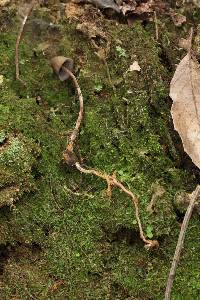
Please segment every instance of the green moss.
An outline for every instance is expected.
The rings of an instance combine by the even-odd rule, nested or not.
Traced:
[[[21,77],[28,83],[24,86],[14,80],[14,51],[17,28],[8,28],[1,35],[1,74],[5,77],[0,92],[0,170],[0,193],[4,200],[0,206],[12,204],[11,208],[5,206],[0,209],[0,236],[3,244],[8,246],[9,259],[5,262],[2,282],[1,299],[16,297],[23,299],[31,297],[42,299],[71,299],[127,299],[131,297],[143,299],[162,299],[167,276],[179,229],[173,204],[174,195],[181,190],[191,190],[195,185],[194,175],[190,172],[179,168],[181,157],[175,146],[171,128],[168,98],[168,85],[171,74],[160,58],[161,47],[154,41],[151,29],[146,29],[138,22],[131,28],[105,19],[101,26],[111,40],[111,47],[107,60],[109,70],[116,92],[110,86],[106,65],[98,58],[90,41],[75,30],[76,24],[61,23],[55,34],[47,25],[47,30],[31,31],[25,34],[20,47],[20,63]],[[110,173],[116,171],[117,177],[132,191],[139,197],[141,220],[146,233],[160,240],[159,251],[147,252],[139,238],[138,229],[133,205],[130,198],[114,188],[112,200],[106,197],[106,183],[92,176],[82,175],[77,171],[69,168],[60,161],[67,142],[67,138],[76,121],[78,110],[78,101],[71,83],[60,83],[50,69],[49,58],[55,54],[65,55],[74,58],[77,77],[83,93],[85,104],[85,114],[77,151],[86,165]],[[180,266],[179,274],[184,273],[184,278],[178,275],[174,289],[174,295],[197,294],[199,287],[193,277],[197,278],[196,266],[188,267],[190,254],[195,258],[199,250],[197,245],[192,249],[192,241],[198,239],[198,220],[194,220],[192,233],[188,232],[188,239],[185,246],[185,257]],[[154,212],[150,213],[147,208],[155,193],[155,186],[157,182],[164,188],[164,193],[155,197]],[[141,67],[141,72],[128,72],[129,67],[136,59]],[[46,53],[35,51],[40,43],[46,41],[50,46]],[[38,245],[40,251],[35,264],[32,260],[34,251],[29,251],[33,245]],[[21,253],[19,262],[14,255],[24,246],[27,251]],[[59,281],[63,281],[53,292],[51,286]],[[119,46],[124,50],[125,55],[120,55]],[[44,11],[35,16],[45,15]],[[97,90],[99,83],[101,88]]]
[[[1,132],[4,137],[0,151],[0,168],[1,188],[0,195],[1,201],[0,206],[7,204],[11,204],[22,195],[25,191],[28,192],[34,189],[35,185],[33,180],[33,176],[31,173],[33,166],[36,162],[36,158],[38,153],[37,148],[31,140],[24,139],[22,135],[14,136],[5,135],[4,131]],[[0,114],[3,116],[3,113]]]

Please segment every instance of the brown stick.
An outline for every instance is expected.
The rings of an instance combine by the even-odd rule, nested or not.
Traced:
[[[24,84],[23,80],[20,79],[19,61],[19,47],[22,37],[24,31],[24,27],[28,18],[31,13],[33,9],[35,4],[36,4],[37,0],[32,0],[32,2],[30,3],[25,16],[22,23],[20,28],[19,31],[16,42],[15,53],[15,58],[16,74],[16,79],[20,81]]]
[[[192,192],[190,203],[185,214],[183,222],[181,228],[176,248],[171,266],[170,272],[168,277],[166,289],[165,294],[165,300],[170,300],[171,296],[171,292],[175,276],[178,263],[179,263],[181,251],[182,250],[186,232],[190,218],[191,218],[192,213],[195,203],[196,200],[199,196],[200,190],[200,186],[198,185],[193,193]]]

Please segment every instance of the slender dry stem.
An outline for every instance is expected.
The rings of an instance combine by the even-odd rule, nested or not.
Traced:
[[[181,251],[182,250],[186,232],[192,213],[195,203],[195,202],[199,196],[200,190],[200,186],[198,185],[193,193],[192,192],[190,203],[187,209],[181,228],[176,248],[171,266],[170,272],[168,277],[166,289],[165,294],[165,300],[170,300],[171,298],[171,292],[175,276],[178,263],[179,263]]]
[[[15,53],[15,57],[16,75],[16,79],[24,83],[23,80],[20,79],[19,59],[19,47],[22,37],[24,30],[24,28],[28,18],[30,15],[37,1],[38,0],[32,0],[30,4],[29,5],[23,20],[21,24],[21,26],[19,30],[16,42]]]
[[[191,27],[190,31],[189,40],[189,45],[188,52],[191,56],[192,48],[192,43],[194,31],[193,27]]]
[[[159,36],[158,23],[157,14],[155,10],[154,12],[154,17],[155,29],[155,33],[156,39],[158,42]]]

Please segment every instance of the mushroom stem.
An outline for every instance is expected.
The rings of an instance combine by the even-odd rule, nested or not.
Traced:
[[[68,73],[71,78],[72,79],[77,91],[80,105],[79,114],[76,123],[75,128],[74,128],[70,137],[70,141],[67,147],[69,151],[69,148],[73,153],[73,147],[76,140],[79,134],[80,129],[83,117],[84,109],[84,105],[82,93],[80,87],[76,78],[72,72],[70,70],[63,66],[62,69],[67,73]]]

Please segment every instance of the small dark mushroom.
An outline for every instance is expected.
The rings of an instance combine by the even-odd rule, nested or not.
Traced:
[[[57,56],[51,59],[51,65],[54,71],[58,76],[61,81],[65,81],[66,80],[70,77],[68,73],[66,72],[65,68],[72,72],[73,72],[73,70],[74,64],[72,59],[64,57],[65,56]]]

